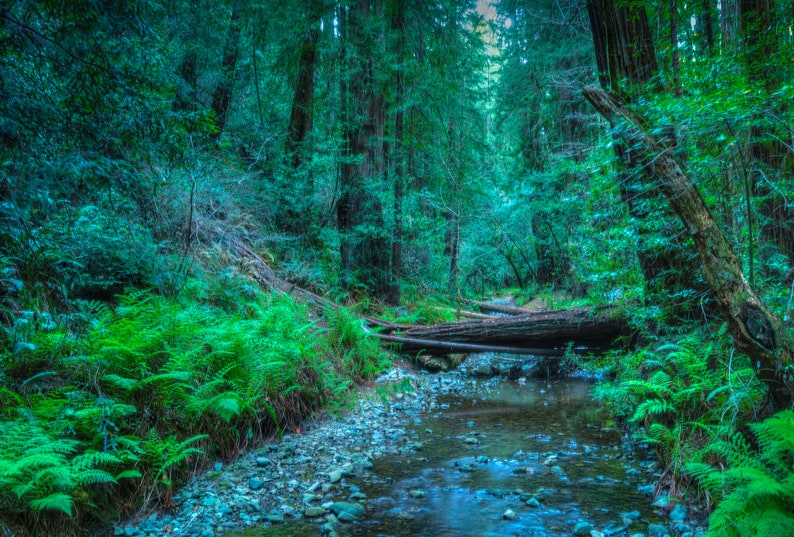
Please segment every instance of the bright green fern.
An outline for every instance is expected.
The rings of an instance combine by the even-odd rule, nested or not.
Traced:
[[[730,441],[712,444],[704,453],[723,462],[717,467],[704,462],[687,464],[686,469],[708,491],[719,501],[709,520],[708,537],[789,537],[794,526],[794,412],[785,410],[762,422],[750,425],[758,444],[757,450],[739,433],[734,434]]]

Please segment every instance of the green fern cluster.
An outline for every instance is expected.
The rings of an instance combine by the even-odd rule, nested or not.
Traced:
[[[686,465],[686,469],[708,491],[719,501],[709,520],[708,536],[733,537],[788,537],[794,527],[794,411],[785,410],[762,422],[751,424],[750,428],[755,437],[757,448],[751,445],[743,435],[737,432],[728,440],[712,443],[701,455],[715,463],[695,462]]]
[[[41,513],[59,513],[65,526],[122,514],[145,504],[169,503],[175,486],[205,457],[232,457],[248,444],[293,426],[316,406],[347,394],[353,378],[368,378],[388,363],[375,338],[368,336],[353,314],[345,310],[334,312],[327,328],[318,327],[307,308],[282,295],[257,292],[238,298],[238,308],[217,302],[217,288],[207,295],[183,293],[181,303],[143,290],[122,296],[114,309],[84,302],[68,316],[24,320],[8,335],[19,344],[4,347],[0,400],[4,445],[0,446],[0,517],[27,531],[44,531]]]
[[[79,440],[55,437],[38,423],[22,420],[0,423],[0,427],[3,431],[3,441],[0,445],[0,503],[5,510],[21,512],[29,508],[35,512],[44,511],[59,511],[70,517],[86,506],[90,498],[88,490],[98,485],[116,485],[121,478],[140,478],[141,473],[133,469],[124,469],[124,460],[115,454],[85,449]]]
[[[378,340],[371,335],[367,334],[362,321],[346,308],[338,309],[328,309],[325,314],[329,324],[327,340],[330,351],[341,366],[341,374],[345,377],[368,379],[392,365],[389,356],[381,348]]]
[[[751,414],[763,392],[748,364],[738,359],[732,362],[732,356],[721,343],[723,334],[708,337],[698,333],[691,333],[676,343],[663,345],[656,349],[645,349],[625,359],[617,383],[602,383],[595,389],[595,396],[607,402],[620,417],[628,419],[628,424],[637,427],[636,436],[653,447],[665,469],[664,482],[669,488],[669,494],[676,494],[686,477],[685,464],[693,458],[697,452],[731,431],[734,423]]]

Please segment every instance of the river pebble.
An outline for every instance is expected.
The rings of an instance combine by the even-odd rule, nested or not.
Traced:
[[[174,496],[174,508],[170,514],[151,513],[141,520],[124,522],[114,527],[112,535],[130,537],[167,534],[171,536],[206,537],[218,535],[216,531],[277,524],[302,516],[328,522],[330,517],[335,521],[352,522],[364,517],[366,497],[355,484],[358,479],[368,477],[374,460],[389,454],[417,452],[422,449],[421,439],[408,437],[406,426],[415,422],[418,414],[438,408],[438,395],[461,393],[471,388],[469,378],[459,371],[437,376],[395,367],[375,381],[380,385],[407,381],[415,388],[414,392],[395,394],[390,401],[374,397],[362,397],[350,411],[341,416],[326,416],[302,425],[299,433],[285,434],[280,440],[244,455],[235,462],[215,462],[206,473],[196,476]],[[325,524],[317,529],[325,535],[335,535],[334,525]],[[474,467],[467,463],[464,471],[473,471]],[[411,495],[416,498],[423,497],[418,490]]]
[[[395,367],[376,380],[376,387],[409,383],[415,391],[395,394],[388,398],[371,395],[360,398],[353,407],[339,415],[326,415],[301,424],[300,432],[284,434],[282,438],[245,454],[237,462],[217,461],[204,473],[196,476],[174,495],[174,508],[168,513],[149,513],[113,527],[113,536],[142,537],[165,535],[176,537],[216,537],[226,531],[283,524],[302,517],[317,525],[318,535],[334,537],[348,524],[366,518],[367,496],[358,488],[364,481],[378,478],[371,474],[374,460],[399,453],[422,460],[423,438],[421,429],[414,427],[421,414],[441,413],[448,404],[439,403],[440,396],[490,391],[497,387],[500,379],[471,377],[474,368],[470,365],[437,376]],[[564,467],[572,471],[564,453],[546,453],[529,460],[527,454],[516,453],[513,460],[498,460],[483,454],[489,439],[473,429],[459,439],[462,457],[454,462],[454,470],[466,476],[485,471],[486,465],[500,465],[518,478],[531,478],[540,469],[547,471],[559,481],[568,481]],[[554,491],[541,488],[534,492],[489,489],[486,493],[515,498],[515,503],[501,515],[506,522],[516,520],[530,508],[543,509],[544,497]],[[418,484],[404,492],[416,505],[425,504],[428,492]],[[614,515],[635,532],[640,529],[639,511]],[[673,508],[669,515],[672,527],[685,528],[687,511]],[[596,530],[585,520],[566,530],[576,535],[589,535]],[[626,475],[642,491],[653,495],[653,485],[638,485],[643,475],[633,471]],[[415,516],[403,507],[394,507],[383,516],[409,519]],[[647,535],[664,535],[668,531],[664,526],[650,524]],[[423,434],[433,434],[428,428]]]

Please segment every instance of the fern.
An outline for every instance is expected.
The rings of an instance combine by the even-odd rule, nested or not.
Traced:
[[[31,508],[36,511],[50,510],[62,512],[71,517],[74,505],[73,497],[71,495],[64,493],[53,493],[43,498],[35,499],[30,502]]]
[[[35,511],[49,510],[59,511],[72,516],[76,497],[84,498],[86,491],[99,484],[114,484],[117,479],[104,468],[119,466],[123,461],[115,455],[90,451],[77,455],[82,445],[78,441],[51,437],[41,426],[34,423],[18,421],[3,423],[4,441],[0,447],[0,497],[14,496],[24,503],[19,505],[18,510],[26,506]]]
[[[794,412],[785,410],[762,422],[750,425],[758,443],[757,451],[738,433],[734,434],[729,442],[716,443],[704,451],[703,455],[716,454],[723,458],[729,467],[724,470],[702,462],[689,463],[685,469],[700,483],[702,487],[721,499],[709,520],[709,536],[720,536],[739,537],[756,535],[773,536],[789,535],[790,528],[794,526],[794,436]]]

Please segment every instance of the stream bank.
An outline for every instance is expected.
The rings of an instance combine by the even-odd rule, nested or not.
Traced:
[[[591,382],[581,378],[553,382],[478,376],[474,373],[488,371],[486,357],[468,358],[456,371],[436,375],[396,368],[384,375],[350,410],[304,423],[300,430],[284,435],[280,441],[251,452],[231,465],[219,463],[195,478],[176,495],[173,514],[158,514],[115,528],[113,534],[134,537],[165,535],[197,537],[380,535],[622,535],[697,536],[697,524],[684,506],[652,502],[655,464],[637,459],[634,445],[625,441],[586,395]]]

